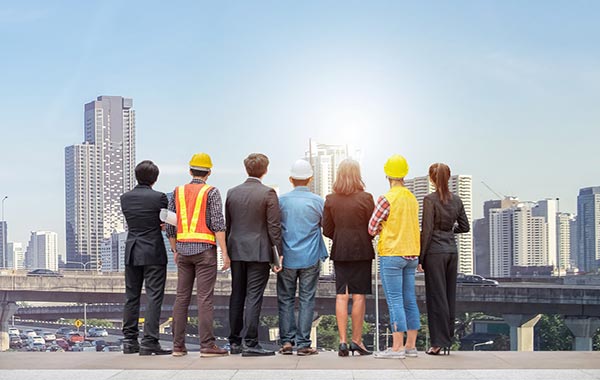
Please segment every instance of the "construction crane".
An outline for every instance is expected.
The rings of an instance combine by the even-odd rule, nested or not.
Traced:
[[[481,181],[482,184],[495,195],[500,199],[502,199],[506,198],[506,196],[499,194],[495,191],[488,185],[483,181]]]

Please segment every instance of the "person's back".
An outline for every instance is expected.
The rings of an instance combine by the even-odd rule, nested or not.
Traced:
[[[449,198],[446,202],[442,202],[438,191],[425,196],[423,203],[423,216],[422,220],[423,228],[423,244],[427,244],[424,250],[427,253],[458,253],[455,237],[455,233],[461,233],[468,232],[470,227],[466,215],[462,201],[458,195],[450,193]]]
[[[166,265],[168,261],[164,244],[156,244],[163,241],[162,231],[160,227],[161,223],[159,216],[160,210],[166,207],[167,199],[164,193],[153,190],[150,186],[144,185],[139,185],[132,190],[122,195],[121,200],[122,211],[126,219],[128,230],[126,245],[128,247],[125,261],[133,265]]]
[[[316,263],[319,259],[325,247],[321,231],[321,226],[323,213],[324,201],[321,197],[313,193],[305,186],[299,186],[292,191],[281,196],[279,200],[280,204],[283,252],[285,260],[285,267],[297,269],[305,267],[309,263]]]
[[[274,190],[264,185],[258,179],[250,178],[247,181],[229,190],[226,199],[226,225],[227,245],[231,259],[237,261],[270,262],[272,245],[269,235],[275,226],[279,224],[279,218],[274,217],[274,208],[278,207],[276,194]]]

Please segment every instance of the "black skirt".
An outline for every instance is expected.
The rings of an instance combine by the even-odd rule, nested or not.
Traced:
[[[372,294],[372,260],[363,260],[361,261],[334,261],[334,265],[336,284],[336,294]]]

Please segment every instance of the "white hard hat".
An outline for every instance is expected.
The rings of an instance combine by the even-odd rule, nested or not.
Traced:
[[[303,159],[298,159],[300,160],[295,161],[291,168],[290,174],[291,178],[300,180],[304,180],[313,177],[313,170],[309,162]]]

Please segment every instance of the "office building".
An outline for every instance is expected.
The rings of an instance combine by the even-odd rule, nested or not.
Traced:
[[[449,180],[449,190],[460,197],[463,203],[469,223],[473,223],[472,216],[472,177],[469,175],[452,175]],[[457,234],[456,238],[459,256],[458,270],[462,273],[470,274],[474,273],[473,254],[473,232],[472,230],[467,233]],[[435,191],[435,188],[429,179],[428,175],[405,180],[405,185],[415,196],[419,203],[419,222],[422,223],[422,212],[423,200],[425,196]]]
[[[578,245],[578,267],[580,271],[591,272],[595,271],[599,268],[600,262],[600,186],[580,189],[577,199],[577,223]]]
[[[518,203],[518,201],[513,197],[506,197],[501,200],[487,200],[484,204],[483,218],[475,220],[473,224],[474,260],[474,267],[475,273],[485,277],[490,276],[490,270],[491,266],[490,259],[490,209],[497,209],[508,208]]]
[[[8,256],[7,247],[8,239],[7,234],[8,230],[6,221],[0,221],[0,268],[9,268],[13,266],[10,264]]]
[[[84,265],[86,269],[99,270],[101,266],[101,246],[104,239],[109,239],[112,233],[124,231],[125,221],[120,209],[120,196],[135,186],[134,168],[135,164],[135,113],[132,99],[115,96],[100,96],[96,100],[86,104],[84,111],[84,143],[65,147],[65,189],[66,211],[66,239],[67,245],[66,266],[77,269]]]
[[[23,249],[23,244],[19,242],[8,242],[7,247],[8,254],[9,260],[9,264],[8,268],[17,270],[21,270],[25,268],[25,253]]]
[[[546,238],[547,256],[546,265],[551,266],[554,268],[559,268],[559,263],[557,241],[557,234],[558,230],[557,221],[557,215],[559,212],[559,200],[550,198],[538,201],[532,209],[532,215],[535,217],[543,217],[546,224]]]
[[[557,233],[556,233],[558,264],[558,268],[560,272],[572,269],[572,258],[571,245],[572,243],[571,228],[574,223],[575,219],[574,215],[569,213],[558,213],[556,217]]]
[[[578,269],[579,246],[579,242],[577,216],[573,215],[572,219],[569,221],[570,229],[569,227],[570,237],[570,266],[573,270]]]
[[[43,269],[58,270],[58,256],[57,233],[46,231],[32,231],[25,255],[26,267],[29,269]]]
[[[361,151],[348,145],[332,145],[319,143],[309,140],[309,149],[305,154],[305,159],[310,162],[313,168],[313,179],[310,184],[309,187],[312,192],[324,198],[331,193],[336,176],[337,169],[340,162],[347,158],[351,158],[359,162],[361,159]],[[328,258],[322,266],[322,275],[328,276],[333,274],[333,263]],[[330,252],[332,243],[330,239],[324,237],[328,252]]]

